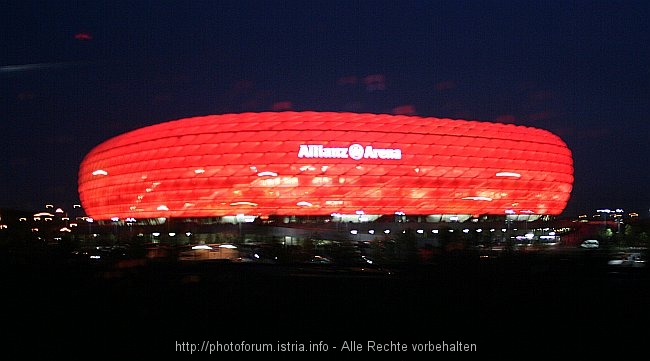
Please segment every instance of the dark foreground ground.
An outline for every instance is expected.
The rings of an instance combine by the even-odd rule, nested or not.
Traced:
[[[61,262],[4,262],[2,267],[3,329],[2,353],[18,355],[38,354],[45,356],[64,354],[85,357],[186,356],[194,349],[193,357],[203,347],[216,349],[232,343],[231,350],[265,343],[291,351],[312,347],[330,355],[360,346],[367,353],[373,342],[395,348],[397,343],[439,345],[475,344],[476,354],[533,357],[543,354],[558,355],[568,352],[589,355],[606,353],[647,355],[650,315],[650,286],[647,268],[613,268],[598,253],[576,252],[570,255],[517,255],[512,257],[482,258],[466,255],[444,257],[432,264],[405,267],[361,269],[329,266],[207,262],[147,262],[135,260],[122,266]],[[432,352],[409,352],[401,358],[430,357]],[[233,357],[234,353],[215,352],[211,357]]]

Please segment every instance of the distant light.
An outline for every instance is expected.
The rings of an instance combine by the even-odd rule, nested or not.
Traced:
[[[497,175],[495,176],[500,177],[510,177],[517,178],[521,177],[521,174],[514,172],[499,172],[495,174]]]
[[[231,249],[236,249],[237,247],[233,245],[229,244],[223,244],[218,247],[222,248]]]
[[[252,202],[245,201],[241,201],[239,202],[234,202],[229,205],[232,206],[236,206],[245,205],[252,206],[256,206],[259,204]]]
[[[193,250],[210,250],[213,248],[209,246],[204,244],[200,244],[192,247]]]
[[[492,198],[480,196],[471,196],[462,198],[464,200],[468,200],[485,201],[492,201]]]
[[[92,35],[88,33],[81,32],[74,35],[74,38],[77,40],[85,41],[89,41],[93,39]]]
[[[42,212],[34,214],[34,217],[38,217],[45,216],[54,217],[54,214],[53,214],[46,212]]]

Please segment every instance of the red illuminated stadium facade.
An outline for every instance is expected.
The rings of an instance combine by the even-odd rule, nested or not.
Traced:
[[[288,111],[213,115],[174,120],[130,131],[101,143],[89,152],[80,164],[78,189],[82,206],[88,216],[98,220],[125,219],[228,217],[248,217],[262,219],[277,216],[351,218],[369,220],[386,215],[402,214],[432,216],[533,215],[559,215],[568,203],[573,183],[573,161],[571,152],[559,137],[545,130],[508,124],[399,115],[334,112],[300,112]]]

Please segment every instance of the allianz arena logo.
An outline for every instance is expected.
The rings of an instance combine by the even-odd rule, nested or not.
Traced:
[[[346,148],[344,147],[326,147],[322,145],[314,144],[302,144],[299,149],[298,158],[332,158],[345,159],[350,158],[354,160],[369,159],[383,159],[398,160],[402,158],[402,154],[401,149],[381,148],[374,148],[370,145],[364,146],[355,143]]]

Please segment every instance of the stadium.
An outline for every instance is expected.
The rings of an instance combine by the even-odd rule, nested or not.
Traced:
[[[349,238],[372,241],[376,237],[409,228],[430,240],[440,226],[498,231],[509,227],[514,222],[532,222],[559,215],[567,205],[573,187],[573,161],[571,152],[559,136],[543,129],[491,122],[398,115],[340,112],[284,111],[212,115],[173,120],[130,131],[95,146],[80,163],[78,188],[82,207],[89,218],[100,223],[141,225],[139,233],[145,236],[155,227],[164,227],[158,233],[189,234],[215,238],[215,234],[234,226],[236,234],[270,235],[298,242],[317,233],[320,238]]]

